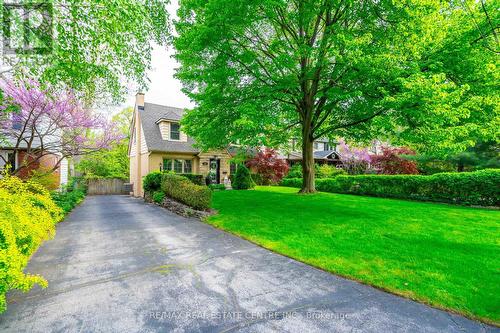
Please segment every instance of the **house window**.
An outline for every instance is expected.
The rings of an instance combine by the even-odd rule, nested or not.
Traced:
[[[174,160],[174,167],[173,171],[176,173],[182,173],[183,171],[183,161],[181,160]]]
[[[177,123],[171,123],[170,126],[170,139],[173,140],[180,140],[180,125]]]
[[[190,160],[184,160],[184,173],[192,173],[192,161]]]
[[[314,150],[318,150],[319,146],[320,145],[316,142],[315,141],[313,145],[314,149]]]
[[[163,171],[171,171],[172,169],[172,160],[170,159],[164,159],[163,162]]]
[[[192,160],[175,159],[163,159],[163,171],[173,171],[176,173],[192,173]]]

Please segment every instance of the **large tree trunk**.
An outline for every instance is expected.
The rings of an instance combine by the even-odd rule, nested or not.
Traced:
[[[312,193],[316,192],[315,185],[315,172],[314,163],[313,146],[313,142],[312,137],[310,133],[310,129],[303,129],[302,154],[302,161],[303,181],[302,188],[299,193]]]

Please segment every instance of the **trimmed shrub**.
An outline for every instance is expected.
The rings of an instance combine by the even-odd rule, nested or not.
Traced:
[[[182,176],[187,178],[193,183],[200,186],[205,185],[205,180],[203,175],[187,173],[183,174],[179,174]]]
[[[241,190],[250,189],[254,187],[255,185],[251,177],[251,175],[249,169],[244,165],[242,164],[238,166],[234,179],[234,183],[232,185],[233,188],[237,190]]]
[[[202,210],[209,210],[211,202],[211,191],[208,187],[196,185],[186,178],[182,176],[173,174],[164,174],[162,178],[161,187],[162,191],[166,194],[166,196],[183,203],[195,209]]]
[[[316,163],[315,168],[316,174],[316,178],[333,178],[340,175],[347,175],[347,172],[343,169],[336,168],[335,166],[330,165],[326,164],[318,165]]]
[[[149,192],[152,193],[161,189],[162,177],[163,173],[160,171],[153,171],[145,176],[143,179],[143,188],[145,192]]]
[[[341,176],[329,179],[316,179],[316,189],[325,192],[354,194],[405,199],[451,203],[456,204],[491,206],[500,206],[500,169],[491,169],[465,173],[440,173],[428,176],[414,175],[375,175]],[[303,179],[295,178],[293,179],[284,179],[281,184],[290,187],[300,187]]]
[[[211,184],[207,186],[213,191],[214,190],[224,190],[226,189],[224,184]]]
[[[165,194],[164,192],[160,190],[161,191],[155,191],[152,196],[152,198],[155,203],[162,203],[165,198]]]
[[[31,181],[24,182],[18,178],[4,175],[0,182],[0,313],[6,309],[6,292],[12,289],[27,291],[32,288],[35,283],[43,287],[47,286],[47,281],[40,276],[27,274],[23,272],[31,255],[38,249],[42,242],[53,237],[55,233],[55,224],[63,219],[63,212],[52,200],[48,191],[42,186]]]

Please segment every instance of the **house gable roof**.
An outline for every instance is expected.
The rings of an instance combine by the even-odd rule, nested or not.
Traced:
[[[143,111],[139,109],[143,130],[149,152],[150,151],[186,153],[200,153],[199,149],[192,147],[196,143],[192,138],[188,137],[186,142],[170,141],[162,139],[160,129],[157,123],[162,120],[180,121],[184,113],[183,109],[149,103],[145,103]]]
[[[173,111],[174,110],[169,110],[161,116],[156,122],[157,123],[161,121],[180,121],[182,117],[182,113]],[[182,112],[184,111],[182,109],[178,109]]]
[[[336,151],[332,150],[327,150],[325,151],[315,151],[314,154],[314,159],[327,159],[336,160],[340,159],[340,157],[338,153]]]

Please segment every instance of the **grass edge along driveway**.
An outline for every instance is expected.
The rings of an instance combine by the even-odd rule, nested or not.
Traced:
[[[220,191],[214,193],[213,206],[219,213],[208,218],[206,222],[274,251],[325,270],[440,308],[445,309],[498,326],[500,321],[500,211],[390,199],[326,193],[307,195],[297,195],[298,189],[281,187],[259,187],[248,191]]]

